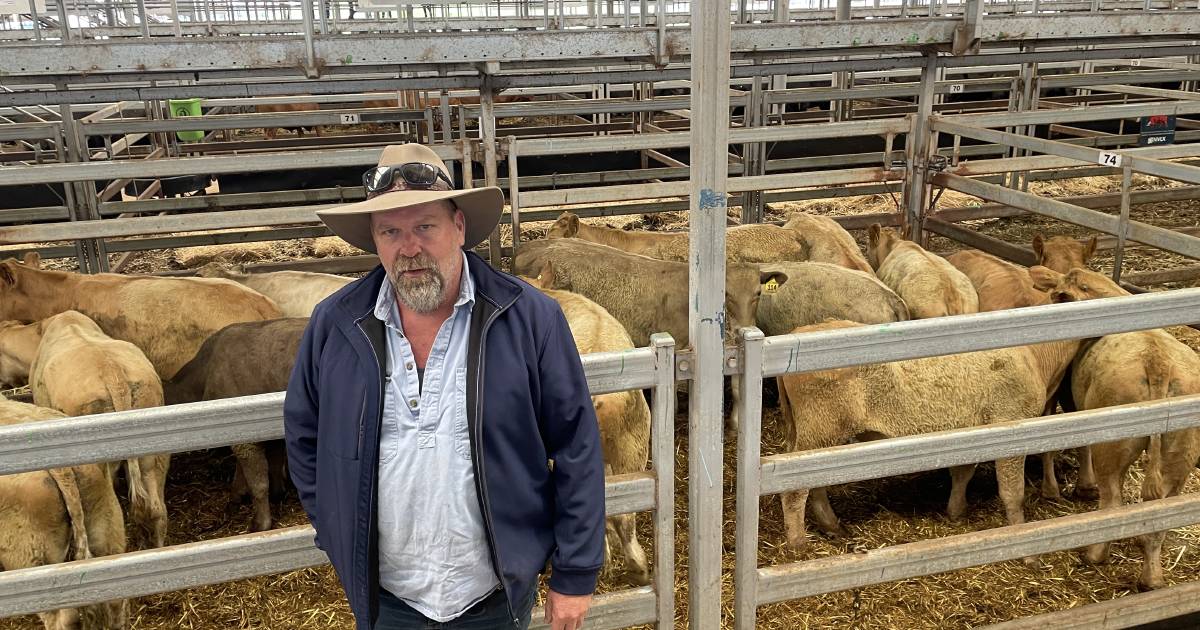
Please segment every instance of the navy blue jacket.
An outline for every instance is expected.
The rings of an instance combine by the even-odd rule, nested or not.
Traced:
[[[525,600],[550,561],[550,588],[563,594],[578,595],[593,593],[604,555],[604,473],[598,426],[581,363],[564,315],[556,302],[523,282],[493,269],[475,254],[467,252],[468,267],[477,288],[468,341],[467,394],[468,426],[476,484],[495,569],[512,609]],[[291,477],[316,533],[316,545],[326,552],[340,579],[360,630],[371,630],[377,617],[379,588],[376,520],[378,455],[386,349],[383,324],[372,315],[378,291],[386,276],[381,266],[345,287],[316,306],[302,341],[284,402],[285,436]]]

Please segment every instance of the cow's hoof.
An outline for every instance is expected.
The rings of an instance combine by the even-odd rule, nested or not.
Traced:
[[[1157,578],[1149,580],[1139,579],[1136,586],[1139,592],[1145,592],[1160,589],[1166,586],[1165,581],[1161,578]]]
[[[652,580],[650,571],[648,569],[644,570],[632,570],[627,572],[626,577],[630,583],[636,586],[646,586],[651,584]]]
[[[272,527],[271,519],[263,520],[256,519],[251,521],[250,530],[252,532],[260,532],[270,530]]]
[[[1074,492],[1074,499],[1081,500],[1093,501],[1099,499],[1098,486],[1076,486]]]
[[[1036,556],[1029,556],[1021,559],[1025,566],[1029,568],[1040,568],[1041,564]]]

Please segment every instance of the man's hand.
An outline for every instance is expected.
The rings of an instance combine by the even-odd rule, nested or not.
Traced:
[[[560,594],[550,589],[547,598],[544,621],[550,626],[551,630],[577,630],[583,627],[583,620],[592,600],[592,595],[573,596]]]

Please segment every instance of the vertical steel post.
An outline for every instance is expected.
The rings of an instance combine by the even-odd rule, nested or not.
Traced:
[[[689,337],[695,352],[693,379],[689,389],[689,616],[691,630],[717,630],[721,628],[722,500],[723,450],[723,358],[725,315],[725,237],[727,197],[730,54],[731,32],[729,6],[725,0],[692,0],[690,7],[691,41],[705,43],[692,51],[691,70],[690,209]]]
[[[513,265],[519,249],[521,230],[518,173],[518,145],[516,136],[507,136],[506,140],[507,156],[507,167],[510,214],[512,233],[512,254],[509,267],[510,272],[514,271]]]
[[[494,106],[494,94],[490,75],[485,74],[480,89],[480,95],[481,111],[479,128],[483,151],[485,186],[496,186],[498,181],[496,134],[496,124]],[[489,263],[495,268],[499,269],[502,250],[501,246],[499,224],[489,238]]]
[[[305,71],[310,77],[314,77],[316,72],[316,60],[313,36],[314,27],[313,14],[313,0],[302,0],[301,5],[302,17],[304,29],[304,34],[306,61]]]
[[[141,26],[142,37],[147,39],[150,38],[149,22],[145,0],[137,0],[138,15]]]
[[[1117,237],[1117,245],[1114,257],[1114,265],[1112,275],[1114,282],[1120,283],[1122,271],[1124,251],[1129,224],[1130,206],[1130,192],[1132,181],[1132,167],[1127,163],[1123,165],[1122,173],[1120,219]]]
[[[67,41],[71,40],[71,35],[69,27],[69,22],[68,18],[69,14],[66,8],[66,0],[56,0],[56,4],[62,40]]]
[[[906,192],[905,196],[907,209],[906,220],[910,240],[920,242],[922,235],[922,223],[927,193],[927,170],[929,163],[929,155],[937,147],[930,147],[930,134],[928,124],[928,119],[932,112],[936,82],[937,56],[935,52],[927,53],[926,62],[921,75],[921,91],[918,97],[917,111],[913,119],[912,131],[908,144],[908,170],[905,182]]]
[[[790,22],[789,10],[790,6],[790,0],[774,0],[774,23],[779,24]],[[783,90],[787,89],[788,83],[788,79],[787,75],[773,75],[771,81],[771,90]],[[784,124],[783,115],[786,110],[786,104],[777,104],[773,113],[780,115],[780,124]]]
[[[745,328],[740,331],[743,372],[740,381],[739,422],[737,444],[736,527],[735,559],[734,630],[754,630],[756,625],[758,562],[757,554],[759,527],[761,472],[762,378],[764,334],[757,328]]]
[[[752,85],[744,112],[744,128],[765,125],[766,109],[764,92],[762,85],[763,77],[756,76],[752,79]],[[743,144],[743,176],[765,175],[766,143],[755,143]],[[742,193],[742,223],[746,224],[763,222],[763,191],[756,190]]]
[[[831,120],[836,122],[845,121],[848,117],[847,113],[852,103],[851,99],[843,99],[830,102]],[[851,13],[851,7],[850,0],[837,0],[835,15],[835,20],[849,22]],[[845,71],[838,71],[833,74],[832,87],[838,90],[847,90],[849,86],[849,73]],[[848,58],[844,56],[838,56],[839,61]]]
[[[652,403],[651,452],[652,466],[656,480],[656,507],[654,513],[655,558],[653,576],[657,607],[658,629],[672,628],[674,623],[674,564],[675,560],[674,477],[675,464],[674,427],[676,403],[675,356],[675,340],[665,332],[651,335],[650,345],[656,356],[656,382],[653,389]]]

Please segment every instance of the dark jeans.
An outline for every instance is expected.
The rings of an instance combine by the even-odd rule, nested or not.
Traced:
[[[447,622],[437,622],[426,617],[384,589],[380,589],[378,622],[373,626],[378,630],[416,630],[435,629],[458,630],[506,630],[514,628],[509,612],[505,592],[497,591],[456,618]],[[532,590],[526,602],[514,611],[521,623],[515,627],[521,630],[528,628],[536,592]]]

